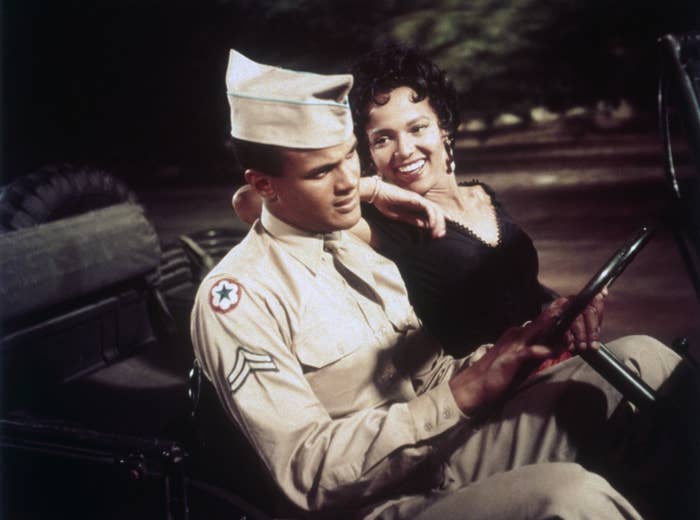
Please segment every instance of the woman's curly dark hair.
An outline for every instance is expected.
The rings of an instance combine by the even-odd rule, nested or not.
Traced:
[[[358,149],[363,170],[371,169],[372,163],[366,131],[369,110],[372,103],[380,105],[387,103],[389,99],[385,95],[398,87],[407,86],[416,92],[415,102],[419,102],[427,97],[430,105],[436,113],[440,128],[447,132],[450,146],[454,143],[455,135],[460,122],[460,114],[457,93],[446,73],[417,49],[399,45],[393,45],[372,51],[358,60],[352,68],[354,85],[350,93],[350,101],[358,144]]]

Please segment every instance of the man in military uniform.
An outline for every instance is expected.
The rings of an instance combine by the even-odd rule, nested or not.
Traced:
[[[409,303],[396,267],[346,231],[360,219],[360,199],[379,200],[383,187],[361,181],[347,97],[353,77],[308,74],[257,64],[232,50],[226,74],[233,135],[247,181],[263,198],[262,214],[243,241],[230,252],[201,284],[192,315],[192,333],[196,355],[228,414],[250,442],[281,489],[291,501],[304,510],[345,510],[366,518],[640,518],[634,507],[604,479],[575,463],[600,438],[622,401],[620,395],[577,356],[536,374],[503,401],[522,365],[558,356],[560,349],[533,341],[564,303],[560,301],[530,324],[507,331],[494,345],[485,345],[463,361],[443,355],[440,345],[424,332]],[[656,389],[679,362],[678,356],[651,338],[635,337],[612,342],[608,347]],[[571,352],[596,346],[602,302],[599,298],[577,322],[568,341]]]

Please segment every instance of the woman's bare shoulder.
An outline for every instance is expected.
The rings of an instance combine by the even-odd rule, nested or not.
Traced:
[[[459,186],[461,193],[469,197],[472,197],[481,201],[487,201],[492,203],[496,203],[496,195],[493,189],[486,184],[480,181],[473,180],[467,183],[461,183]]]

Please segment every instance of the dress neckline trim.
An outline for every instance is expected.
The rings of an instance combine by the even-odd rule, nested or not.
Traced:
[[[493,191],[483,183],[473,178],[471,181],[460,182],[458,186],[463,187],[481,186],[489,198],[491,208],[496,225],[497,237],[495,243],[488,242],[469,227],[460,222],[447,217],[446,218],[447,223],[452,225],[459,230],[468,235],[483,245],[492,249],[496,249],[501,245],[503,232],[502,227],[502,221],[499,210],[499,205],[495,200]]]

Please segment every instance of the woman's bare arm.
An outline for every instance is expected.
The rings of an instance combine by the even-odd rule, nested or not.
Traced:
[[[433,236],[437,238],[445,234],[445,223],[444,214],[441,207],[413,192],[385,183],[376,177],[361,177],[359,185],[360,197],[362,201],[372,203],[385,215],[390,218],[403,221],[418,227],[431,229]],[[260,216],[262,205],[262,200],[251,185],[246,184],[237,189],[232,198],[232,205],[237,216],[246,223],[251,224]],[[376,239],[373,235],[370,225],[363,219],[361,219],[350,231],[364,241],[373,247],[377,246]]]

